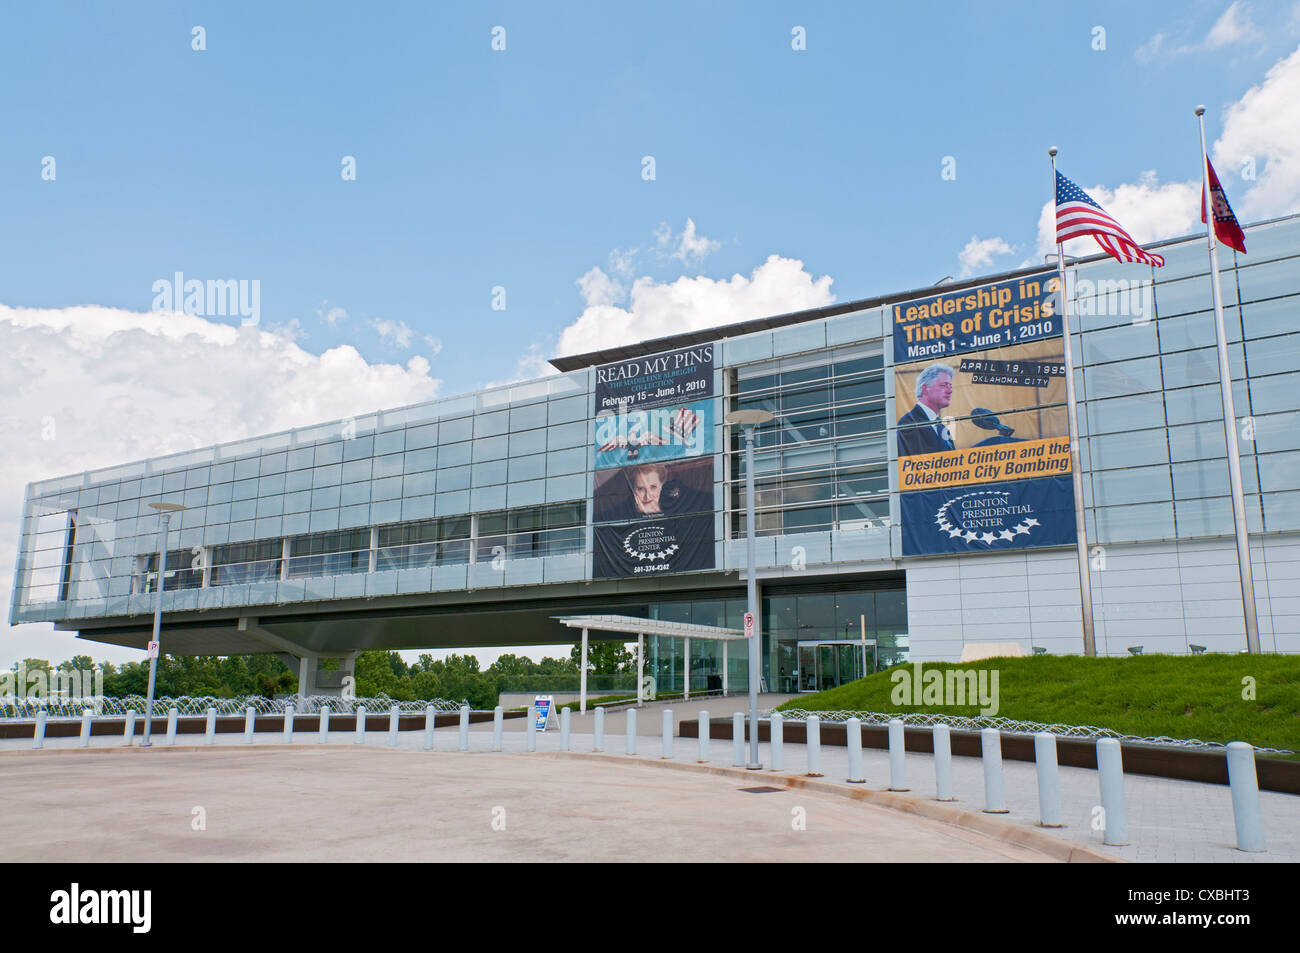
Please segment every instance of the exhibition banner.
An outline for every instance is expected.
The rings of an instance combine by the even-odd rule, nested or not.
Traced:
[[[709,343],[644,357],[639,357],[596,367],[595,402],[596,412],[627,410],[669,403],[679,404],[714,395],[714,343]]]
[[[714,400],[710,398],[686,404],[599,412],[596,417],[595,436],[595,468],[599,470],[636,464],[653,463],[712,454],[715,423]]]
[[[596,472],[594,484],[593,522],[599,523],[681,515],[689,513],[714,512],[713,457],[709,457],[666,464],[652,463]]]
[[[898,414],[896,439],[899,462],[912,455],[1068,436],[1063,340],[1059,337],[996,349],[949,362],[941,360],[897,365],[893,368],[895,407]]]
[[[715,568],[714,515],[710,513],[649,520],[627,524],[607,524],[594,526],[594,543],[593,578],[621,578]]]
[[[714,383],[716,343],[708,343],[596,367],[593,496],[590,507],[593,526],[593,577],[618,578],[715,568],[715,521],[714,462],[717,415]]]
[[[898,459],[899,492],[1031,478],[1050,475],[1071,474],[1069,437],[1052,437],[1044,439],[914,455]]]
[[[1058,312],[1057,293],[1060,282],[1052,272],[909,301],[892,306],[895,364],[940,357],[949,358],[964,352],[1018,344],[1037,339],[1060,336],[1062,327]]]
[[[968,486],[904,493],[900,497],[904,555],[963,554],[1073,544],[1077,539],[1071,476],[1067,475],[991,484],[986,486]]]
[[[1057,308],[1057,279],[1047,275],[997,283],[894,305],[894,395],[896,415],[897,486],[900,493],[904,556],[1072,544],[1075,533],[1063,338]]]

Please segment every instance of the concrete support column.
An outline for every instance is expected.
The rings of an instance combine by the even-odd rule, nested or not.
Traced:
[[[683,667],[684,673],[683,677],[684,693],[684,700],[689,700],[690,658],[690,637],[684,637]]]
[[[637,664],[637,704],[641,705],[644,701],[643,681],[644,677],[645,633],[638,633]]]
[[[587,690],[588,641],[588,629],[582,629],[580,662],[580,712],[586,712]]]
[[[319,663],[316,656],[306,655],[299,659],[299,680],[298,693],[300,697],[306,698],[314,694],[313,687],[315,681],[316,667]]]

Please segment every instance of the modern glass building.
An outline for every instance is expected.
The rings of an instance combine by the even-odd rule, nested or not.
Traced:
[[[556,616],[612,613],[739,628],[744,610],[745,501],[742,445],[721,421],[729,409],[761,407],[776,417],[757,433],[755,469],[763,677],[771,691],[815,690],[904,659],[953,661],[969,643],[998,641],[1060,654],[1081,652],[1079,583],[1074,544],[904,555],[892,328],[907,303],[1017,281],[1047,280],[1056,272],[1041,266],[553,360],[558,376],[28,485],[9,620],[52,623],[89,640],[145,647],[157,587],[159,519],[149,502],[179,502],[167,543],[163,648],[177,654],[279,653],[296,657],[315,688],[329,690],[363,649],[554,644],[572,640]],[[1098,653],[1237,651],[1245,646],[1227,478],[1205,240],[1197,236],[1156,244],[1165,268],[1122,265],[1100,256],[1072,262],[1069,272],[1083,486]],[[1220,250],[1261,640],[1265,652],[1300,650],[1300,215],[1248,227],[1246,256]],[[675,639],[650,640],[647,661],[663,687],[706,687],[721,671],[720,649],[694,647],[688,663]],[[609,396],[621,369],[656,367],[657,355],[690,355],[689,402],[665,389]],[[619,519],[599,511],[602,488],[624,486],[604,463],[621,452],[630,497]],[[628,439],[607,439],[613,414],[644,414]],[[632,538],[651,523],[669,534],[644,552]],[[730,685],[746,685],[745,652],[731,652]],[[693,515],[670,515],[674,493],[697,501]],[[1032,413],[1062,418],[1060,404],[1042,396]],[[324,658],[341,658],[338,670],[317,670]],[[963,422],[985,428],[976,407]],[[668,461],[674,448],[696,465]]]

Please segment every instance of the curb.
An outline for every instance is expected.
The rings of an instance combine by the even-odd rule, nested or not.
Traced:
[[[757,781],[789,789],[803,789],[866,802],[891,810],[927,818],[1042,853],[1056,860],[1069,863],[1128,863],[1124,859],[1107,854],[1085,845],[1075,844],[1042,831],[1017,825],[980,812],[970,811],[943,803],[890,792],[861,788],[846,789],[831,782],[794,775],[694,763],[602,753],[552,751],[535,753],[543,757],[567,759],[600,759]]]

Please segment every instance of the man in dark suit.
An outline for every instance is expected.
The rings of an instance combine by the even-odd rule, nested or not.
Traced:
[[[897,440],[899,457],[955,449],[951,434],[938,414],[951,403],[954,373],[953,367],[940,363],[928,365],[918,376],[915,384],[916,406],[898,420]]]

